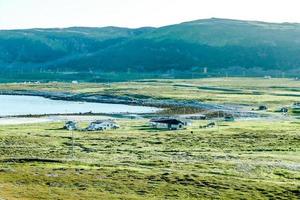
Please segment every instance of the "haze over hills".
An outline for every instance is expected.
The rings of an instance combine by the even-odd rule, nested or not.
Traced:
[[[71,71],[76,72],[125,72],[129,71],[141,73],[194,72],[202,72],[205,67],[210,72],[220,72],[232,75],[240,75],[242,71],[255,75],[265,71],[276,72],[283,72],[293,74],[300,71],[300,24],[284,23],[280,24],[250,21],[245,21],[213,18],[194,21],[157,28],[149,27],[134,29],[114,27],[94,28],[78,27],[59,29],[0,30],[0,66],[3,73],[13,71],[22,73],[28,71],[37,73],[42,71],[65,72]]]

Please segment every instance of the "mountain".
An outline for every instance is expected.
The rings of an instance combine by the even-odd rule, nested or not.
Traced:
[[[199,72],[205,68],[210,72],[216,72],[238,74],[242,71],[247,73],[284,72],[293,74],[300,71],[300,24],[292,23],[283,23],[279,24],[253,21],[247,21],[213,18],[188,22],[157,28],[147,27],[134,29],[114,27],[94,28],[78,27],[59,29],[0,30],[0,66],[3,71],[25,71],[38,72],[43,71],[70,72],[125,72],[129,71],[140,73],[164,73],[173,71],[180,72]]]
[[[38,65],[43,66],[44,64],[51,66],[51,63],[61,60],[66,60],[87,56],[92,53],[102,50],[114,45],[122,43],[122,42],[135,37],[151,29],[151,28],[130,29],[114,27],[95,28],[73,27],[75,28],[57,29],[39,29],[17,30],[8,30],[0,31],[0,61],[7,64],[8,66],[15,65],[21,66],[29,64],[33,66]]]

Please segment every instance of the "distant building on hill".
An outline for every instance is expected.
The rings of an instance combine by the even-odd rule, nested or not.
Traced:
[[[264,76],[264,79],[272,79],[272,77],[270,76]]]

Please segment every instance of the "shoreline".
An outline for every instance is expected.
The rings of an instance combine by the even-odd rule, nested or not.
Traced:
[[[207,103],[197,101],[189,100],[158,99],[150,98],[140,98],[129,96],[119,96],[107,94],[79,94],[67,92],[55,92],[45,91],[23,90],[1,90],[0,95],[13,95],[30,96],[34,96],[46,98],[53,100],[75,101],[80,102],[101,103],[120,104],[138,106],[143,106],[159,108],[164,110],[172,108],[189,108],[198,109],[197,113],[199,113],[199,110],[208,112],[222,112],[226,115],[234,115],[238,117],[257,117],[260,115],[258,113],[252,112],[244,109],[245,107],[237,105],[226,105]],[[134,114],[133,112],[129,114]]]
[[[3,125],[11,125],[30,124],[43,123],[60,122],[64,122],[72,120],[72,121],[85,122],[89,122],[97,120],[108,119],[116,119],[116,118],[109,116],[99,116],[101,115],[95,116],[88,116],[68,115],[69,116],[62,115],[55,115],[57,116],[52,116],[34,117],[35,116],[29,117],[10,117],[0,118],[0,126]]]

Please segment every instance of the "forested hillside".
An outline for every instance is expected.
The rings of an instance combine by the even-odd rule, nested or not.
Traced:
[[[113,27],[93,28],[76,27],[60,29],[0,30],[0,65],[2,73],[14,71],[19,73],[32,72],[38,73],[43,71],[58,72],[125,72],[148,73],[189,72],[201,73],[205,67],[210,72],[219,72],[240,75],[242,70],[254,74],[267,71],[284,72],[294,74],[300,70],[300,24],[285,23],[281,24],[247,21],[220,19],[214,18],[183,23],[159,28],[150,28],[150,27],[135,29]]]

